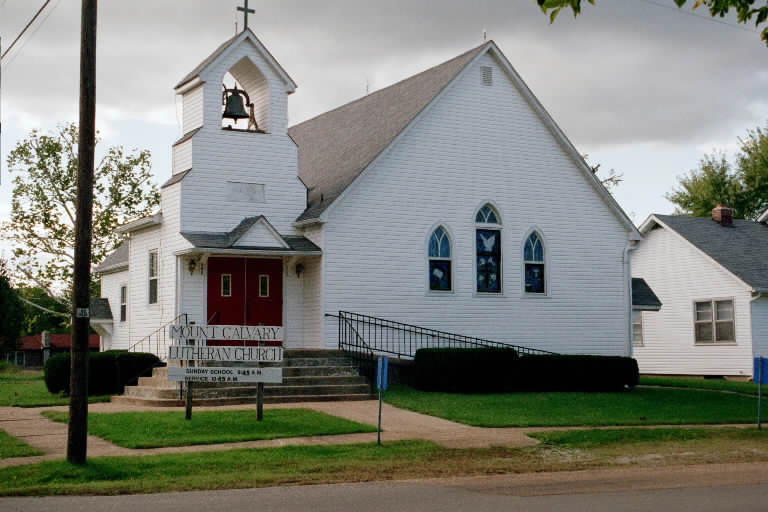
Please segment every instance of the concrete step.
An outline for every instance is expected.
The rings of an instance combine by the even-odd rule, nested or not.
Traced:
[[[375,399],[375,395],[367,394],[327,395],[296,395],[281,397],[265,397],[264,403],[290,403],[309,402],[332,401],[349,401],[370,400]],[[161,407],[182,407],[186,404],[184,400],[172,399],[152,399],[123,396],[113,396],[110,400],[114,403],[129,405],[154,406]],[[248,404],[255,404],[255,397],[230,397],[228,398],[193,398],[193,406],[218,406]]]
[[[324,395],[370,393],[370,388],[364,380],[350,382],[319,385],[291,385],[290,383],[277,385],[269,385],[264,387],[265,397],[299,395]],[[255,397],[258,389],[255,385],[244,386],[230,385],[224,386],[220,384],[211,386],[196,385],[193,389],[193,395],[207,398],[212,397]],[[179,388],[168,388],[133,386],[125,386],[124,396],[128,397],[152,399],[152,398],[169,399],[177,398],[179,394]]]
[[[347,373],[332,371],[333,367],[329,367],[325,374],[314,375],[303,372],[288,372],[284,370],[283,377],[283,385],[300,385],[309,386],[333,384],[354,384],[365,382],[364,378],[359,376],[356,371]],[[154,376],[139,378],[137,386],[141,387],[159,389],[170,389],[178,387],[179,382],[171,381],[166,378]],[[218,383],[197,383],[196,385],[200,387],[216,387],[221,385]],[[239,383],[232,386],[252,386],[252,383]]]

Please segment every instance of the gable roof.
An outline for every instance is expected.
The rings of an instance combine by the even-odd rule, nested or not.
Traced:
[[[582,156],[551,117],[493,41],[491,40],[437,66],[290,128],[288,132],[298,146],[298,167],[299,177],[308,189],[307,209],[297,218],[297,222],[318,220],[329,207],[406,129],[477,57],[491,50],[498,59],[501,66],[520,93],[567,153],[590,184],[627,230],[631,240],[640,240],[641,236],[633,223],[585,162]]]
[[[437,66],[292,127],[287,131],[298,146],[299,176],[309,189],[307,208],[297,220],[301,221],[318,218],[325,210],[360,174],[468,64],[475,57],[491,44],[486,43]]]
[[[649,231],[655,223],[674,231],[725,269],[758,292],[768,292],[768,230],[767,225],[747,220],[734,220],[732,226],[722,226],[708,217],[699,217],[653,214],[642,226],[643,233]]]
[[[269,250],[276,250],[294,252],[312,252],[321,253],[321,249],[303,236],[284,236],[279,234],[264,216],[248,217],[242,221],[232,230],[228,232],[181,232],[182,236],[196,248],[213,249]],[[252,246],[236,246],[236,242],[243,236],[258,222],[263,222],[276,237],[284,241],[283,246],[256,247]]]
[[[662,303],[644,279],[640,278],[632,278],[632,308],[638,310],[651,310],[656,311],[660,310]]]
[[[94,270],[96,273],[107,273],[129,268],[128,267],[129,259],[129,252],[128,243],[124,242],[115,248],[115,250],[104,259]]]
[[[175,91],[197,78],[211,65],[220,57],[224,55],[229,49],[235,46],[247,38],[261,51],[265,58],[289,87],[289,93],[294,91],[297,85],[275,58],[266,48],[251,29],[247,28],[223,43],[211,54],[207,57],[182,79],[174,88]]]

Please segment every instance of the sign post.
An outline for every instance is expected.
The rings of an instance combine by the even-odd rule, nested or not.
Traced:
[[[377,371],[377,376],[376,380],[379,400],[378,407],[378,417],[377,440],[377,444],[381,446],[382,402],[382,393],[388,388],[388,358],[382,356],[378,358]]]
[[[762,385],[768,381],[768,368],[766,368],[768,360],[761,356],[754,359],[753,380],[757,383],[758,389],[757,423],[758,430],[761,430],[761,413],[762,391]]]
[[[257,387],[257,421],[263,421],[264,383],[282,383],[282,368],[261,367],[261,363],[278,363],[283,361],[283,346],[264,346],[264,342],[283,342],[283,328],[280,326],[190,325],[171,325],[168,329],[168,336],[179,344],[168,346],[168,361],[181,361],[182,367],[168,367],[168,380],[186,383],[186,419],[191,419],[192,397],[191,390],[194,382],[227,383],[255,383]],[[255,363],[256,367],[233,366],[229,367],[214,367],[195,365],[195,363],[204,361],[250,363]],[[206,340],[243,341],[243,346],[207,346]],[[258,346],[245,346],[245,341],[256,341]]]

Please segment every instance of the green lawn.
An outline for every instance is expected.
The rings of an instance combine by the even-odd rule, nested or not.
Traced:
[[[31,456],[43,454],[42,452],[33,448],[23,441],[9,435],[5,431],[0,429],[0,459],[6,458]]]
[[[385,400],[395,406],[475,426],[490,427],[535,426],[601,426],[622,425],[750,423],[756,421],[756,401],[753,397],[711,391],[682,389],[641,388],[619,393],[588,393],[526,392],[502,394],[461,394],[421,392],[405,386],[393,386],[385,395]]]
[[[62,460],[0,469],[0,495],[91,494],[143,493],[173,490],[240,488],[285,484],[382,479],[394,468],[410,471],[414,464],[437,454],[442,450],[432,443],[404,441],[388,443],[382,446],[371,444],[316,446],[294,446],[278,448],[132,457],[113,457],[91,458],[85,466],[73,466]]]
[[[730,381],[722,379],[687,378],[677,377],[664,377],[644,376],[639,379],[639,385],[653,386],[674,387],[714,390],[719,391],[730,391],[740,393],[757,395],[757,384],[750,382],[746,382]],[[763,393],[768,392],[768,386],[763,386]]]
[[[238,410],[193,412],[191,421],[185,421],[183,411],[155,412],[89,413],[88,428],[90,434],[106,439],[120,446],[128,448],[149,448],[262,440],[291,437],[373,432],[375,427],[307,409],[269,409],[264,411],[263,421],[256,422],[256,410]],[[59,422],[67,422],[68,413],[53,411],[43,411],[44,416]]]
[[[674,441],[715,440],[756,441],[768,442],[768,430],[757,430],[757,428],[634,428],[612,429],[596,429],[536,432],[528,435],[546,444],[550,445],[571,448],[585,448],[602,447],[614,444],[620,444],[624,446],[630,443],[658,443]]]
[[[26,372],[6,372],[0,373],[0,406],[33,407],[64,405],[69,405],[69,396],[53,394],[47,390],[41,371],[37,372]],[[89,403],[102,402],[108,402],[110,397],[106,395],[89,397]]]

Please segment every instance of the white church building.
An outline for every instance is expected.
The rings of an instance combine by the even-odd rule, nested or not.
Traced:
[[[285,349],[336,349],[339,345],[339,312],[352,312],[411,325],[554,352],[629,356],[632,352],[631,252],[641,235],[492,40],[414,76],[294,126],[288,126],[287,104],[298,85],[248,28],[221,46],[174,87],[183,104],[183,136],[173,145],[172,176],[162,187],[161,210],[118,228],[125,240],[96,270],[111,313],[92,320],[102,335],[102,349],[158,348],[136,345],[181,318],[199,325],[282,325]]]

